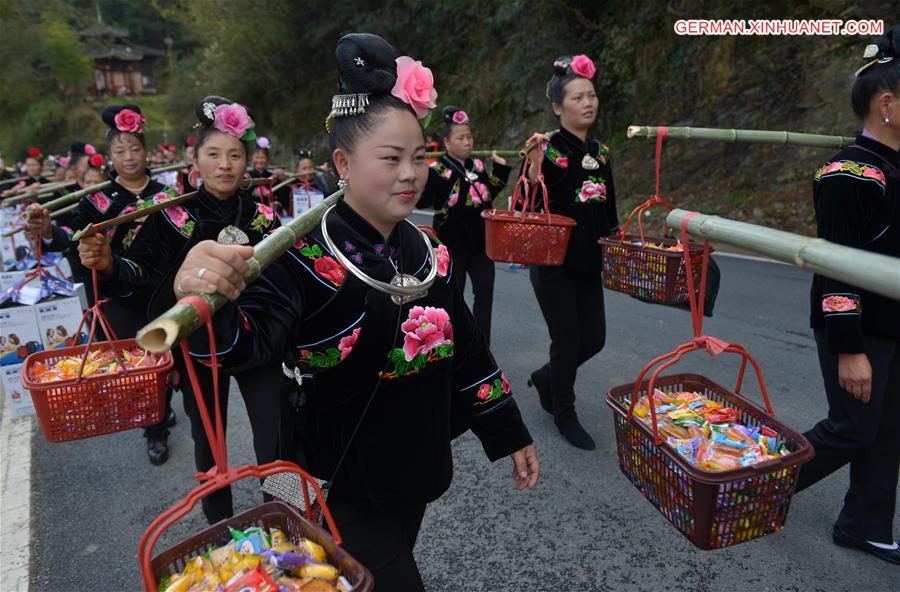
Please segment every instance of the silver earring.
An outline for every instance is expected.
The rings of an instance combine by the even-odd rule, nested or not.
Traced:
[[[338,181],[338,185],[339,189],[344,190],[346,189],[347,185],[347,181],[344,176],[340,176],[339,180]]]
[[[883,123],[884,125],[888,125],[890,123],[890,119],[888,117],[884,117],[883,119]]]

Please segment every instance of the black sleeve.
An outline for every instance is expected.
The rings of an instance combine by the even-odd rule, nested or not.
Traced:
[[[450,281],[454,296],[454,309],[452,321],[454,333],[453,379],[458,399],[454,403],[472,431],[479,439],[489,459],[494,461],[511,454],[532,443],[532,439],[518,409],[505,376],[496,363],[462,296],[461,291]]]
[[[607,160],[607,165],[606,186],[607,194],[606,205],[608,218],[610,225],[609,233],[613,234],[618,231],[619,224],[613,175],[611,160]]]
[[[57,225],[51,225],[53,235],[50,241],[45,240],[42,247],[45,252],[65,252],[72,246],[72,238],[75,232],[81,230],[89,224],[101,221],[101,213],[87,200],[87,196],[81,198],[76,207],[71,213],[64,217],[64,221]]]
[[[304,299],[302,282],[298,280],[299,271],[286,253],[270,265],[256,281],[250,284],[236,302],[230,302],[213,316],[219,361],[228,372],[238,372],[262,366],[281,359],[291,346],[291,337],[301,325]],[[189,341],[192,357],[209,359],[209,347],[207,331],[201,330],[194,333]]]
[[[816,211],[817,235],[821,238],[838,244],[856,248],[862,247],[866,241],[866,210],[872,210],[866,203],[884,199],[882,186],[877,183],[849,175],[838,174],[823,176],[818,182],[817,195],[815,207]],[[818,298],[821,302],[828,346],[830,353],[860,353],[865,351],[862,330],[862,316],[865,304],[858,288],[834,279],[822,277]]]
[[[510,166],[493,163],[492,170],[488,178],[488,186],[492,201],[499,193],[506,187],[511,170]]]
[[[106,292],[113,296],[122,298],[127,297],[136,292],[147,290],[152,291],[172,267],[178,254],[173,252],[174,247],[180,247],[184,245],[173,245],[173,241],[167,230],[167,222],[161,218],[165,212],[158,212],[151,215],[145,220],[127,253],[123,255],[113,254],[113,266],[110,274],[100,274],[101,282]]]
[[[433,208],[440,211],[446,205],[456,180],[456,174],[451,172],[450,178],[444,176],[444,171],[450,171],[440,161],[436,161],[429,169],[427,184],[417,204],[416,208]]]

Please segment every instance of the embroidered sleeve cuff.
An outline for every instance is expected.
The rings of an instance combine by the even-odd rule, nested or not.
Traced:
[[[523,421],[514,399],[509,397],[486,413],[476,416],[473,421],[472,430],[481,442],[487,456],[492,462],[510,455],[533,442],[529,432]]]

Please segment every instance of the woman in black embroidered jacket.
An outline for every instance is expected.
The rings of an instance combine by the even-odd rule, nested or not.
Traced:
[[[436,211],[433,224],[439,239],[449,248],[454,260],[455,283],[460,290],[465,290],[466,275],[472,278],[474,300],[473,311],[476,322],[490,345],[492,308],[495,273],[494,262],[486,256],[484,221],[481,215],[483,210],[491,208],[495,197],[506,185],[510,170],[505,161],[494,152],[491,157],[492,171],[488,172],[483,161],[470,157],[474,144],[469,117],[465,111],[453,106],[447,106],[442,111],[444,126],[443,136],[446,154],[430,165],[428,181],[417,207],[433,207]]]
[[[551,338],[550,361],[532,374],[529,383],[537,389],[542,407],[554,416],[559,431],[573,446],[592,450],[596,444],[579,423],[576,415],[574,386],[578,367],[599,352],[604,347],[606,330],[602,276],[602,251],[597,239],[614,233],[618,226],[612,170],[607,146],[587,135],[596,118],[599,103],[592,81],[595,71],[594,63],[585,55],[560,57],[554,64],[554,74],[548,85],[547,96],[560,123],[560,130],[549,137],[541,167],[548,190],[550,211],[575,219],[578,225],[573,228],[564,263],[562,267],[531,267],[531,281]],[[530,177],[536,179],[536,159],[531,166]]]
[[[349,551],[374,572],[378,590],[424,590],[412,553],[426,505],[447,491],[452,475],[451,437],[471,428],[492,460],[511,455],[518,489],[535,485],[539,471],[536,453],[510,390],[452,280],[452,261],[444,245],[437,246],[407,220],[427,180],[424,137],[417,119],[425,116],[435,99],[430,71],[380,38],[366,33],[342,37],[337,48],[341,95],[335,96],[329,122],[333,159],[347,193],[326,215],[319,229],[300,240],[244,291],[240,279],[248,270],[245,260],[253,252],[204,242],[192,250],[174,281],[187,291],[218,292],[238,300],[215,315],[218,339],[226,346],[224,364],[241,370],[273,355],[285,356],[286,370],[297,379],[299,414],[307,468],[330,483],[328,502]],[[197,336],[191,347],[200,353],[206,341]],[[398,294],[398,283],[417,295]]]
[[[82,257],[94,257],[105,289],[115,295],[126,298],[128,294],[152,292],[149,314],[152,318],[175,303],[175,296],[172,290],[172,277],[192,246],[204,240],[216,240],[230,244],[256,244],[279,223],[272,209],[258,202],[240,186],[247,163],[245,140],[252,139],[252,122],[244,107],[221,97],[205,97],[196,108],[201,128],[198,134],[194,163],[203,180],[197,198],[184,205],[167,208],[148,217],[128,253],[112,253],[101,241],[89,243],[82,241]],[[278,359],[273,359],[274,369],[237,375],[250,421],[258,463],[265,463],[277,459],[280,421]],[[201,423],[195,398],[180,357],[176,355],[186,413],[191,421],[197,470],[205,472],[215,463]],[[214,523],[232,515],[231,489],[224,489],[203,499],[203,509],[208,521]],[[208,408],[213,409],[211,373],[206,366],[197,365],[198,375]],[[221,402],[224,422],[227,418],[228,380],[223,380]]]
[[[815,458],[801,468],[796,490],[803,490],[845,465],[850,463],[850,487],[832,534],[835,544],[861,549],[886,560],[900,565],[900,550],[892,533],[900,460],[900,302],[817,274],[811,288],[811,316],[829,407],[828,416],[805,434],[815,448]],[[851,95],[854,112],[863,120],[863,130],[852,145],[843,149],[816,172],[813,187],[818,236],[835,243],[900,258],[900,62],[900,26],[896,26],[866,49],[867,64],[857,72]]]
[[[101,113],[101,118],[108,127],[106,135],[112,169],[109,174],[110,187],[84,196],[73,211],[62,219],[58,225],[51,225],[48,211],[39,205],[30,206],[29,230],[43,238],[43,249],[48,252],[64,252],[71,265],[74,277],[85,284],[89,301],[95,301],[90,268],[96,262],[92,259],[83,260],[79,255],[80,244],[71,241],[73,234],[91,224],[96,224],[150,205],[155,199],[171,197],[162,184],[151,178],[146,166],[147,150],[143,131],[147,122],[138,106],[133,104],[109,105]],[[112,298],[104,305],[103,311],[119,339],[131,338],[147,321],[146,310],[149,292],[139,290],[128,294],[126,298]],[[144,429],[150,463],[157,465],[165,463],[168,457],[168,428],[176,421],[171,406],[172,388],[168,388],[164,418],[157,424]],[[142,227],[141,221],[137,220],[110,229],[95,237],[85,237],[84,245],[102,242],[111,253],[122,255],[128,251]],[[84,176],[91,176],[104,165],[102,156],[92,148],[83,147],[93,153],[84,158]]]

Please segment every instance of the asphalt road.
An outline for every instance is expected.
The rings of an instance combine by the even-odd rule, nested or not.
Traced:
[[[592,452],[577,451],[563,441],[525,383],[529,372],[547,360],[548,337],[525,271],[498,266],[494,311],[494,353],[507,374],[540,453],[543,469],[540,485],[530,492],[515,492],[507,459],[490,464],[471,433],[455,441],[455,477],[451,489],[428,509],[415,553],[429,591],[561,591],[648,590],[716,592],[900,590],[900,568],[831,544],[830,530],[849,480],[846,468],[795,498],[784,531],[721,551],[700,551],[679,534],[620,473],[616,457],[612,416],[603,399],[610,387],[632,382],[643,363],[690,337],[689,315],[683,311],[645,304],[616,293],[606,292],[608,336],[606,349],[580,369],[577,386],[579,414],[599,446]],[[170,438],[172,458],[161,468],[149,465],[140,431],[63,444],[47,444],[38,431],[33,435],[31,511],[31,589],[40,591],[139,590],[138,541],[147,524],[192,487],[194,470],[189,429],[177,394],[178,423]],[[706,321],[706,332],[745,345],[761,362],[777,415],[791,426],[805,431],[826,413],[811,331],[807,327],[809,275],[790,266],[719,256],[723,279],[715,317]],[[233,384],[228,436],[231,464],[253,462],[249,425]],[[701,373],[726,384],[733,382],[738,361],[695,353],[680,368]],[[197,509],[160,543],[176,542],[205,525]],[[245,481],[235,489],[237,512],[260,502],[257,483]],[[3,545],[28,545],[29,540],[3,541]]]

